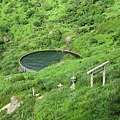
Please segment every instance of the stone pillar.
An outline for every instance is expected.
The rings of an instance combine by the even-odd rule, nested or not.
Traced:
[[[35,95],[34,88],[33,86],[32,91],[32,95],[34,96]]]
[[[91,87],[93,87],[93,73],[91,73]]]
[[[105,65],[103,68],[103,85],[105,85]]]

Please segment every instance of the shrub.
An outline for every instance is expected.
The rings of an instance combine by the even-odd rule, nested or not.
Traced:
[[[80,34],[88,32],[88,29],[86,28],[81,28],[76,31]]]
[[[113,42],[120,41],[120,31],[118,32],[114,35],[113,36]]]
[[[48,11],[53,9],[53,7],[52,6],[47,4],[45,7],[45,10]]]
[[[110,105],[110,115],[112,118],[113,120],[113,118],[117,120],[118,120],[118,118],[120,114],[120,91],[119,93],[120,89],[120,86],[117,86],[116,91],[115,90],[114,94],[111,94],[113,95],[109,97],[111,98]],[[119,85],[119,80],[118,83]]]
[[[45,38],[43,45],[47,47],[51,45],[51,40],[47,38],[46,40]]]
[[[33,17],[31,16],[36,12],[33,10],[29,10],[31,11],[27,11],[26,14],[27,18]]]
[[[34,24],[34,26],[38,27],[42,25],[42,21],[36,21],[32,24]]]
[[[6,26],[4,25],[5,26],[0,26],[0,31],[3,32],[7,32],[5,33],[9,32],[9,29],[7,25]]]
[[[60,30],[59,29],[55,29],[51,35],[50,33],[49,37],[48,35],[49,39],[57,41],[60,41],[62,37],[62,34]]]
[[[119,40],[116,44],[119,48],[120,45],[120,42]]]
[[[14,83],[15,82],[25,80],[24,76],[22,74],[18,74],[20,75],[17,75],[11,78],[10,82]]]
[[[91,38],[90,40],[90,44],[93,44],[98,43],[98,40],[94,38]]]
[[[112,72],[112,76],[115,80],[115,78],[120,78],[120,70],[119,69],[117,70],[113,70]]]
[[[28,21],[27,20],[23,20],[22,23],[24,25],[28,24]]]
[[[0,40],[0,45],[3,45],[4,43],[4,41],[2,40]],[[1,50],[1,46],[0,48]]]

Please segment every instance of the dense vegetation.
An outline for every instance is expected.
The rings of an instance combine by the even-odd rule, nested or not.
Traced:
[[[11,0],[0,0],[0,64],[0,108],[9,103],[11,96],[18,96],[24,103],[14,112],[10,115],[6,114],[6,110],[0,112],[0,120],[120,120],[120,49],[120,0],[48,0],[17,0],[19,1]],[[17,70],[19,66],[18,61],[19,57],[29,52],[43,49],[65,49],[74,51],[82,55],[83,59],[69,59],[69,56],[63,59],[64,63],[60,66],[56,63],[39,71],[32,73],[21,73]],[[94,87],[90,88],[90,76],[86,74],[88,70],[108,60],[110,61],[106,68],[106,85],[102,87],[102,73],[97,74],[94,78]],[[76,88],[74,91],[70,90],[71,83],[70,79],[73,75],[77,77]],[[34,87],[36,93],[40,93],[44,97],[41,99],[37,99],[31,96],[32,92],[32,87]],[[57,86],[61,82],[64,86],[58,90]],[[10,42],[4,42],[6,38]],[[71,38],[68,41],[67,38]]]

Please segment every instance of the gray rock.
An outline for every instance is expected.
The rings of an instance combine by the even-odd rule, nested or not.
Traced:
[[[21,102],[22,103],[18,97],[14,96],[11,97],[11,102],[7,109],[7,114],[11,114],[13,112],[19,107],[20,107]]]
[[[6,36],[3,37],[4,42],[8,42],[9,40],[10,39]]]
[[[61,83],[56,86],[59,88],[63,87],[63,83],[62,85]]]
[[[71,36],[67,36],[66,39],[66,43],[68,44],[71,40]]]

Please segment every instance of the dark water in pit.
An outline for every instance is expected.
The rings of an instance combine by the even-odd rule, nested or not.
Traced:
[[[35,52],[31,54],[29,54],[23,57],[20,62],[21,62],[21,64],[25,67],[29,69],[36,70],[40,70],[44,68],[45,67],[49,66],[54,62],[58,62],[62,59],[65,54],[67,54],[67,52],[57,51],[43,51],[39,52]]]

